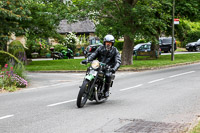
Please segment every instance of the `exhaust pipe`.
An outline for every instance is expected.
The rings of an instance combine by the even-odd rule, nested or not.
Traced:
[[[95,86],[95,96],[96,102],[97,102],[99,103],[104,101],[108,98],[103,98],[100,100],[99,100],[97,92],[97,88]]]

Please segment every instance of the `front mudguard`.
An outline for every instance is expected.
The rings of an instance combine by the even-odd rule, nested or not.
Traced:
[[[85,76],[85,80],[86,79],[90,81],[92,81],[95,77],[91,74],[89,74]]]

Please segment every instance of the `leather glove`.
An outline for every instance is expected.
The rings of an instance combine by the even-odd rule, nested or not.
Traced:
[[[115,71],[113,67],[112,69],[111,67],[110,72],[114,73]]]
[[[87,58],[86,60],[82,60],[81,63],[83,64],[87,64],[88,60],[87,62]]]

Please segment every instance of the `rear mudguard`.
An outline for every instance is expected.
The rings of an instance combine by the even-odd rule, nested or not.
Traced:
[[[85,79],[88,79],[90,81],[94,79],[94,76],[91,74],[89,74],[85,76]]]

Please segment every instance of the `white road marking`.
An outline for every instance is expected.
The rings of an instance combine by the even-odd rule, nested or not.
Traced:
[[[166,79],[164,78],[160,78],[162,79],[157,79],[149,82],[147,83],[152,83],[160,81]]]
[[[189,74],[194,72],[196,71],[190,71],[188,72],[182,73],[175,75],[170,76],[170,78],[171,78],[184,75],[187,74]]]
[[[13,115],[5,115],[7,116],[0,117],[0,120],[4,119],[15,116]]]
[[[61,102],[48,105],[46,106],[50,107],[59,105],[72,102],[76,101],[76,99],[72,99],[74,100],[65,101]]]
[[[140,84],[132,87],[130,87],[123,89],[119,90],[121,91],[124,91],[135,88],[142,86],[144,84]]]
[[[80,73],[82,74],[71,74],[77,76],[82,76],[86,74],[84,73]]]
[[[34,88],[30,88],[24,89],[26,91],[33,90],[37,89],[50,87],[55,86],[66,85],[70,83],[73,83],[71,82],[66,82],[62,83],[54,84],[50,85],[42,86]],[[72,82],[75,84],[82,82],[81,81],[83,80],[78,81],[80,80],[76,81]]]

